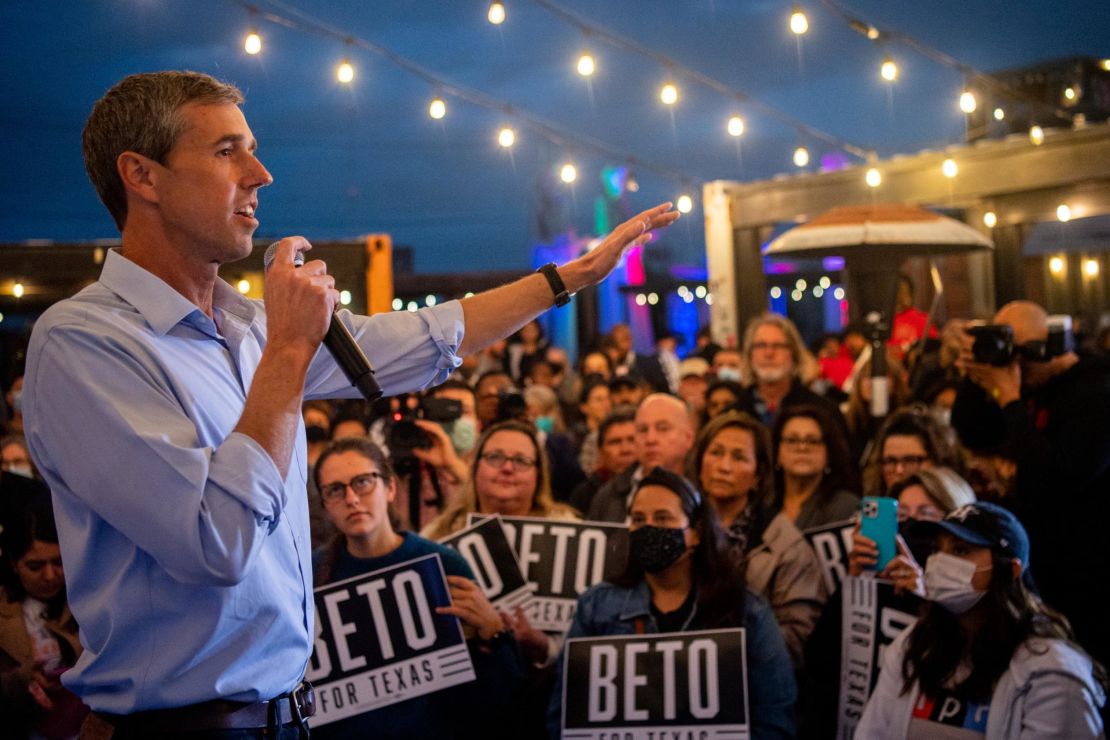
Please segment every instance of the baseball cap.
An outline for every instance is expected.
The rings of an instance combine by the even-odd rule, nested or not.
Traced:
[[[1024,571],[1029,565],[1030,548],[1028,536],[1023,526],[1014,514],[999,505],[987,502],[977,502],[957,508],[935,525],[963,541],[982,547],[987,547],[1007,557],[1019,559]]]

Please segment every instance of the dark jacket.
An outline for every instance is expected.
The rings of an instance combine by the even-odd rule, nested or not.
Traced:
[[[585,519],[589,521],[623,523],[627,520],[628,508],[628,498],[632,490],[634,477],[640,466],[634,463],[627,470],[611,479],[597,490],[589,504],[586,514]]]
[[[826,409],[847,436],[847,425],[838,407],[835,403],[812,391],[795,378],[790,389],[775,412],[771,413],[761,401],[754,385],[745,387],[744,393],[731,408],[740,411],[746,412],[770,427],[773,425],[777,412],[784,408],[800,405],[813,405]]]

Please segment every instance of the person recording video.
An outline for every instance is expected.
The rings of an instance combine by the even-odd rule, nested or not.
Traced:
[[[61,681],[91,707],[101,737],[213,736],[215,731],[240,730],[236,737],[303,737],[312,697],[299,683],[312,648],[313,609],[302,401],[313,398],[356,397],[360,394],[331,351],[317,352],[327,333],[339,323],[366,355],[383,390],[390,395],[441,384],[466,355],[480,350],[612,272],[626,249],[678,218],[667,203],[645,211],[622,225],[590,253],[490,291],[422,310],[363,317],[338,308],[339,294],[324,262],[312,259],[297,268],[297,255],[312,248],[302,236],[277,241],[265,279],[265,302],[248,300],[219,277],[219,268],[251,255],[261,189],[272,183],[240,106],[245,102],[240,90],[203,73],[170,71],[130,75],[95,103],[82,135],[87,172],[121,232],[121,248],[108,251],[99,281],[49,309],[35,325],[28,352],[23,406],[30,450],[53,494],[70,603],[85,650]]]

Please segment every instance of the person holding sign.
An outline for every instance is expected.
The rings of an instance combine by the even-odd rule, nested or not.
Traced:
[[[316,482],[326,513],[341,534],[320,551],[315,576],[319,586],[397,565],[433,553],[438,554],[446,573],[452,604],[437,611],[458,617],[471,637],[468,642],[478,681],[459,685],[389,705],[312,729],[313,738],[379,737],[386,727],[391,738],[423,738],[500,737],[511,728],[505,719],[513,707],[514,685],[521,675],[522,668],[514,638],[474,580],[470,567],[457,551],[408,532],[398,533],[392,527],[390,505],[397,493],[397,478],[379,446],[365,438],[349,438],[336,441],[322,453],[315,468]],[[466,710],[477,700],[489,711],[477,714]]]
[[[816,555],[801,533],[782,512],[775,510],[771,438],[767,428],[746,412],[728,411],[711,420],[698,434],[689,461],[690,477],[698,481],[710,504],[727,530],[737,554],[747,560],[747,584],[771,604],[796,668],[800,670],[803,662],[803,647],[819,616],[827,594]]]
[[[1099,709],[1105,702],[1106,671],[1078,647],[1066,618],[1047,606],[1031,589],[1028,576],[1030,554],[1027,533],[1012,512],[982,501],[956,509],[934,526],[939,533],[935,552],[928,558],[925,574],[928,605],[917,623],[899,636],[885,651],[879,680],[854,734],[860,740],[920,737],[1035,739],[1058,738],[1072,740],[1104,737]]]
[[[753,738],[793,737],[794,725],[795,680],[786,647],[767,602],[746,587],[743,569],[719,524],[715,512],[689,480],[656,466],[642,478],[633,493],[629,514],[629,562],[621,577],[591,587],[581,597],[567,638],[690,631],[743,626],[747,636],[748,706]],[[561,655],[557,683],[548,710],[548,730],[553,738],[558,738],[563,696]],[[744,697],[722,697],[722,703],[742,701]]]

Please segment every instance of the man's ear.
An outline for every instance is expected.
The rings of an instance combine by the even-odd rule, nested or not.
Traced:
[[[131,151],[127,151],[120,154],[117,158],[117,169],[126,193],[133,194],[145,201],[155,203],[159,201],[157,190],[157,182],[159,170],[163,167],[153,160],[140,154]]]

